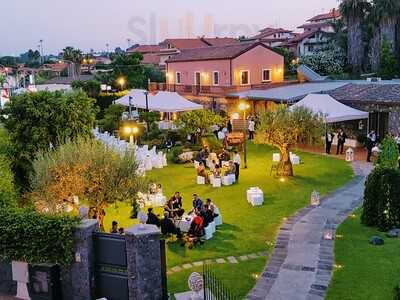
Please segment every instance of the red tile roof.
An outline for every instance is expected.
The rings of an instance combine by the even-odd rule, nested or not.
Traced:
[[[143,54],[143,60],[140,62],[143,64],[148,64],[159,65],[160,63],[160,56],[156,55],[158,54],[149,53],[145,53],[147,54]]]
[[[237,39],[233,38],[226,38],[228,37],[221,38],[218,37],[214,38],[201,38],[207,43],[211,45],[209,46],[222,46],[236,44],[240,43],[241,42]]]
[[[306,21],[311,22],[316,22],[331,19],[336,19],[341,17],[340,11],[339,10],[334,8],[330,12],[322,14],[320,14]]]
[[[279,33],[291,33],[292,31],[281,28],[268,28],[268,27],[261,30],[260,29],[260,33],[253,37],[251,38],[254,39],[259,39],[273,35]]]
[[[307,38],[320,31],[319,29],[313,29],[311,30],[303,32],[305,33],[298,34],[293,38],[289,40],[288,41],[289,45],[291,43],[295,43],[300,42],[306,38]]]
[[[162,46],[156,45],[141,45],[137,47],[132,49],[130,48],[126,51],[131,52],[139,52],[144,54],[147,53],[155,53],[160,51],[161,47]]]
[[[241,43],[237,44],[223,46],[192,49],[183,50],[180,54],[170,58],[166,63],[181,62],[190,61],[213,60],[221,60],[232,59],[246,52],[259,45],[264,47],[273,51],[272,49],[268,47],[261,43]]]
[[[160,43],[161,46],[165,46],[168,44],[172,45],[174,47],[179,50],[190,49],[197,48],[206,47],[210,46],[207,43],[202,40],[198,38],[190,38],[184,39],[186,38],[181,38],[179,39],[167,39]]]
[[[297,28],[310,29],[314,29],[326,27],[331,25],[330,24],[325,22],[320,22],[322,23],[307,23],[297,27]]]

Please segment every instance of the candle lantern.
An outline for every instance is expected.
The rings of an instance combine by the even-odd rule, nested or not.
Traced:
[[[320,193],[318,191],[314,190],[311,195],[311,205],[314,206],[319,206],[320,204]]]
[[[348,148],[346,152],[346,160],[347,162],[351,162],[354,161],[354,150],[352,148]]]

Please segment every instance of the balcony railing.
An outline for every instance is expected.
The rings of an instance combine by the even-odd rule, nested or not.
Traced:
[[[225,96],[229,94],[252,89],[266,89],[279,86],[283,84],[276,84],[270,83],[254,85],[238,86],[220,86],[200,85],[168,84],[164,83],[160,83],[150,82],[149,85],[149,91],[153,92],[160,91],[164,91],[177,92],[181,94],[191,95],[196,96]]]

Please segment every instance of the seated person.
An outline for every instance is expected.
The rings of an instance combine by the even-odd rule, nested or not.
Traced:
[[[202,215],[204,219],[204,227],[207,227],[210,223],[214,221],[215,215],[214,217],[214,213],[207,204],[204,207],[204,211]]]
[[[193,237],[195,237],[199,238],[204,235],[204,221],[200,214],[200,210],[196,210],[196,214],[192,221],[188,234]]]
[[[182,200],[182,197],[181,197],[179,192],[175,192],[174,196],[171,198],[173,201],[173,209],[175,213],[179,218],[183,216],[184,212]]]
[[[209,168],[211,172],[215,172],[214,171],[217,164],[216,163],[214,159],[210,164],[209,162]]]
[[[206,201],[206,205],[207,205],[209,210],[213,213],[213,217],[216,218],[214,217],[218,217],[218,214],[215,213],[216,206],[215,205],[209,197]]]
[[[210,153],[209,147],[206,145],[203,150],[204,155],[204,159],[207,159],[209,157]]]
[[[197,194],[193,194],[193,208],[191,212],[190,213],[197,211],[195,210],[197,209],[201,211],[203,208],[203,202],[200,197],[199,198]]]
[[[221,176],[221,169],[219,165],[216,165],[214,170],[213,173],[214,178],[220,178]]]
[[[112,227],[110,233],[114,234],[118,234],[118,222],[116,221],[112,221]]]
[[[233,161],[231,159],[229,162],[229,167],[227,171],[225,173],[226,176],[229,175],[233,174],[234,175],[236,171],[236,167]]]
[[[168,200],[164,206],[164,212],[167,212],[170,218],[174,218],[175,216],[174,206],[173,204],[174,202],[172,198]]]
[[[209,181],[209,177],[204,164],[202,163],[204,162],[200,162],[200,163],[197,169],[197,175],[201,177],[204,177],[205,178],[205,182],[208,183]]]
[[[157,187],[156,183],[151,183],[149,186],[149,194],[156,194],[157,192]]]
[[[220,162],[221,161],[228,161],[230,160],[230,156],[229,152],[225,149],[223,149],[223,150],[219,155]]]
[[[160,194],[161,196],[163,194],[162,185],[161,184],[157,184],[156,189],[156,194]]]
[[[176,235],[178,239],[181,239],[183,235],[182,234],[179,228],[176,227],[173,221],[169,216],[168,212],[164,212],[164,217],[161,221],[160,225],[161,227],[161,231],[163,235],[171,234]]]
[[[206,165],[206,161],[205,154],[203,150],[200,151],[196,154],[195,159],[196,161],[203,164],[204,165]]]
[[[158,216],[153,213],[153,208],[148,208],[148,219],[146,223],[146,224],[153,225],[157,225],[155,226],[160,227],[160,220]]]

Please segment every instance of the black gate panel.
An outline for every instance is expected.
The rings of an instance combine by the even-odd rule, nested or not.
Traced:
[[[95,270],[95,282],[96,298],[101,298],[103,297],[109,300],[128,300],[129,296],[128,284],[127,267],[126,240],[124,236],[116,234],[96,233],[94,236]]]

